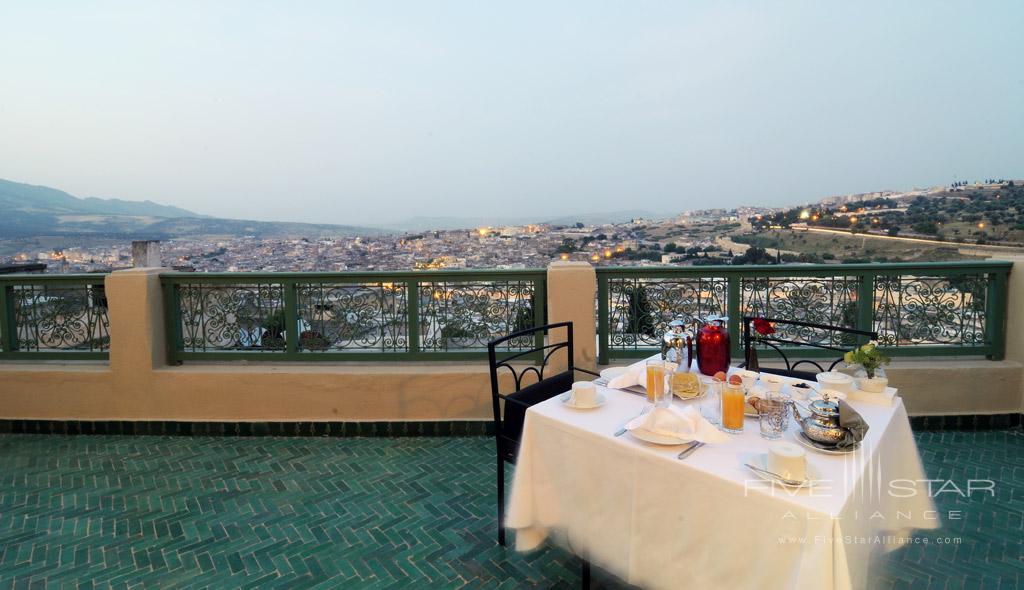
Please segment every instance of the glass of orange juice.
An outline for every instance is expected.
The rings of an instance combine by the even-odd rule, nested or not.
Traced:
[[[721,390],[721,424],[722,430],[731,433],[742,433],[744,422],[744,390],[742,386],[738,384],[724,383]]]
[[[668,362],[658,359],[651,359],[646,362],[646,392],[648,401],[659,406],[667,405],[670,399],[665,393],[672,391],[665,386],[668,374]]]

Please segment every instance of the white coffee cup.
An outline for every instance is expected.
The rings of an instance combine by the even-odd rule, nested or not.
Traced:
[[[570,400],[573,405],[584,406],[590,406],[597,403],[597,391],[596,387],[592,382],[586,381],[574,382],[572,386]]]
[[[759,374],[756,372],[748,370],[743,370],[738,373],[740,376],[742,384],[745,390],[749,391],[755,384],[757,382]]]
[[[779,441],[769,445],[767,464],[767,470],[789,480],[806,481],[806,455],[803,448],[791,442]]]
[[[769,373],[769,374],[761,374],[761,381],[770,393],[775,394],[780,393],[784,384],[784,380],[780,377]]]

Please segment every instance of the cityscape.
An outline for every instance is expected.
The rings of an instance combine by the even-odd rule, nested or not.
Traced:
[[[598,266],[687,266],[744,264],[878,262],[965,260],[1024,250],[1024,182],[990,178],[981,181],[900,192],[886,191],[827,197],[813,203],[788,207],[749,207],[687,211],[665,218],[638,218],[616,223],[540,223],[407,232],[367,230],[363,232],[308,235],[290,229],[286,235],[168,235],[159,240],[161,266],[192,272],[302,272],[387,271],[445,269],[539,269],[556,260],[585,261]],[[132,266],[131,238],[105,238],[74,234],[50,238],[28,237],[0,238],[0,263],[16,268],[29,264],[48,273],[103,272]]]

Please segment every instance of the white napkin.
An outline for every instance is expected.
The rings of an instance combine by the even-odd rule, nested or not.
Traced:
[[[633,419],[626,426],[627,430],[643,429],[654,434],[709,443],[722,443],[728,441],[729,437],[720,431],[713,425],[701,416],[698,409],[692,405],[680,410],[673,408],[655,408],[646,414]]]
[[[643,360],[629,365],[623,373],[615,377],[609,381],[608,387],[612,389],[624,389],[637,386],[646,389],[646,360]]]

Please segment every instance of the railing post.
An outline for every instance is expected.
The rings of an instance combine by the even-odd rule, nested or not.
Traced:
[[[299,344],[300,332],[298,326],[297,293],[296,294],[297,283],[293,280],[285,280],[282,284],[284,298],[286,330],[285,334],[286,344],[286,355],[296,358],[299,353]]]
[[[14,306],[13,287],[8,285],[0,285],[0,337],[4,338],[0,343],[0,347],[4,353],[14,352],[17,348],[17,330],[14,311]]]
[[[415,356],[419,354],[420,350],[419,292],[419,284],[417,279],[412,279],[407,281],[405,285],[407,301],[407,328],[408,350],[409,354]]]
[[[607,365],[609,361],[609,346],[610,330],[608,290],[608,278],[607,274],[597,272],[597,306],[598,310],[597,323],[596,327],[598,340],[598,363],[601,365]]]
[[[1002,360],[1005,355],[1005,326],[1007,302],[1007,293],[1008,283],[1006,274],[997,272],[988,275],[987,288],[985,303],[986,345],[989,349],[987,358],[991,360]]]
[[[166,325],[167,345],[167,361],[169,365],[180,364],[178,353],[183,351],[184,346],[181,328],[181,310],[179,286],[172,283],[164,283],[162,287],[164,296],[164,313]]]
[[[874,319],[875,274],[870,272],[865,272],[859,275],[858,293],[857,298],[857,322],[856,329],[867,331],[872,331]]]
[[[732,349],[731,354],[738,359],[742,352],[742,346],[740,330],[741,318],[741,286],[742,276],[738,273],[729,273],[727,279],[727,300],[728,332],[730,336],[731,346]]]
[[[533,281],[533,296],[532,300],[533,326],[540,326],[545,324],[546,300],[547,302],[546,287],[546,278],[538,278]],[[535,335],[534,347],[543,347],[545,335],[543,331],[537,331]],[[536,363],[539,364],[543,362],[544,352],[537,355]]]

